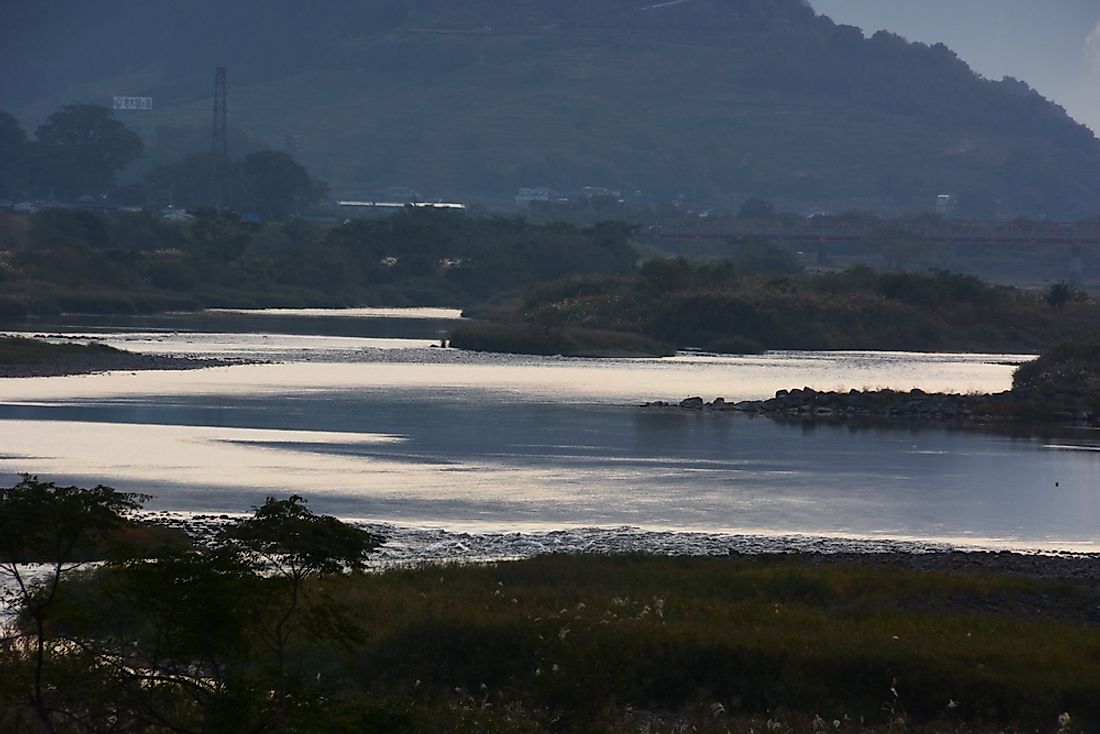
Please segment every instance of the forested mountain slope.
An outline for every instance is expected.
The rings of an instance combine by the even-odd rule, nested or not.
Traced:
[[[1100,152],[1094,135],[1021,81],[980,79],[946,47],[915,44],[885,32],[866,39],[856,28],[837,25],[800,0],[550,0],[382,0],[311,2],[297,0],[188,1],[118,0],[102,4],[60,0],[7,8],[0,29],[0,106],[17,114],[30,129],[63,102],[108,102],[116,94],[154,96],[157,110],[123,118],[147,139],[150,162],[172,160],[209,144],[214,66],[229,67],[230,117],[236,143],[288,147],[318,176],[330,182],[336,195],[373,195],[391,186],[409,186],[426,196],[505,201],[520,187],[547,186],[564,192],[603,185],[650,202],[680,197],[701,207],[733,208],[748,197],[768,198],[789,209],[900,211],[931,208],[937,194],[954,193],[964,215],[1079,217],[1100,215]]]

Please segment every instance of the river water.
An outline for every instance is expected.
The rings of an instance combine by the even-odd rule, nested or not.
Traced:
[[[691,354],[660,360],[593,360],[473,354],[435,347],[458,314],[440,311],[360,312],[228,312],[125,319],[57,319],[7,329],[57,337],[91,337],[134,351],[239,358],[266,362],[210,369],[0,380],[0,477],[10,483],[22,471],[65,483],[100,484],[153,494],[150,509],[186,513],[245,512],[269,495],[302,494],[314,510],[419,533],[433,532],[466,539],[512,537],[516,547],[534,538],[630,536],[667,537],[669,533],[721,539],[730,537],[858,539],[1000,548],[1085,551],[1100,548],[1100,435],[1072,429],[1043,434],[941,425],[808,424],[732,415],[640,408],[645,400],[724,396],[728,401],[767,397],[780,388],[810,386],[820,390],[883,387],[965,392],[1007,390],[1013,370],[1026,356],[842,352],[782,352],[746,358]]]

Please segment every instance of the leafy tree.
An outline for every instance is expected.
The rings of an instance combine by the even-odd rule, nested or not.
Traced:
[[[232,547],[206,550],[187,550],[163,553],[152,559],[131,559],[111,564],[96,580],[82,604],[112,610],[107,619],[70,617],[68,630],[98,662],[94,673],[114,691],[113,719],[133,719],[172,731],[217,732],[268,731],[277,715],[268,704],[269,687],[258,678],[257,611],[271,601],[253,564]],[[85,703],[75,698],[67,703],[70,709],[79,710]]]
[[[297,633],[323,643],[347,644],[357,640],[358,628],[340,605],[308,590],[310,578],[363,568],[368,554],[380,544],[377,536],[307,510],[301,497],[267,500],[252,516],[228,528],[212,548],[161,551],[153,557],[116,554],[92,573],[62,576],[96,542],[124,521],[124,516],[144,499],[99,486],[92,490],[57,486],[26,476],[18,486],[0,492],[0,566],[17,581],[13,596],[26,642],[21,646],[8,639],[0,647],[0,727],[29,727],[28,731],[163,731],[204,733],[298,731],[289,721],[316,697],[311,687],[313,676],[290,679],[288,660],[288,642]],[[58,570],[37,584],[27,581],[21,563],[45,560]]]
[[[1053,284],[1048,288],[1044,294],[1044,299],[1048,305],[1054,308],[1061,308],[1071,302],[1080,301],[1084,301],[1088,299],[1088,294],[1074,287],[1069,283],[1062,281]]]
[[[233,203],[238,210],[258,213],[266,220],[283,220],[295,214],[301,207],[317,201],[328,190],[325,185],[312,178],[304,168],[286,153],[275,151],[257,151],[230,162],[230,177],[233,189]],[[191,153],[178,162],[154,166],[144,175],[143,184],[159,201],[170,202],[178,208],[196,209],[210,204],[212,164],[210,153]]]
[[[191,226],[192,238],[207,257],[229,264],[235,262],[243,264],[243,257],[258,227],[253,223],[242,220],[237,213],[229,211],[217,211],[213,209],[204,209],[196,212],[196,217]]]
[[[905,268],[908,262],[927,249],[928,243],[920,234],[906,227],[894,224],[885,224],[877,227],[868,242],[882,253],[887,270],[900,270]]]
[[[143,179],[143,184],[156,200],[183,209],[197,209],[211,204],[211,192],[212,160],[209,152],[188,154],[178,162],[155,165],[147,171]]]
[[[72,486],[61,487],[25,474],[21,481],[12,487],[0,490],[0,572],[11,579],[11,590],[6,593],[8,605],[15,608],[26,621],[30,631],[17,641],[31,661],[28,701],[47,730],[52,730],[55,710],[50,699],[52,687],[47,679],[47,665],[50,654],[49,621],[62,578],[87,559],[91,545],[96,542],[103,542],[107,534],[123,525],[128,514],[138,509],[147,496],[134,493],[123,493],[102,485],[89,489]],[[29,578],[24,565],[29,563],[43,564],[44,574],[37,578]]]
[[[85,247],[96,249],[107,247],[110,242],[110,228],[107,218],[98,212],[76,209],[50,208],[38,213],[33,219],[30,232],[32,242],[36,248]]]
[[[25,185],[25,168],[29,146],[26,134],[20,126],[16,118],[5,110],[0,110],[0,194],[13,195]]]
[[[774,217],[777,212],[776,207],[772,202],[760,199],[748,199],[740,207],[737,214],[737,218],[744,219],[766,219]]]
[[[242,210],[258,212],[265,219],[282,220],[294,213],[303,205],[315,202],[324,194],[326,187],[310,177],[306,170],[287,153],[276,151],[259,151],[247,155],[239,162],[237,180],[240,191],[238,203]]]
[[[277,676],[277,692],[280,697],[286,696],[287,686],[286,661],[287,645],[297,628],[295,623],[302,610],[304,586],[308,578],[347,571],[361,571],[365,566],[368,555],[382,542],[379,537],[344,523],[334,517],[316,515],[305,507],[305,500],[298,494],[282,500],[269,497],[263,505],[256,509],[252,517],[238,522],[225,532],[225,537],[256,556],[275,573],[284,593],[281,604],[273,604],[269,607],[274,617],[273,626],[266,633],[276,652]]]
[[[1041,400],[1046,410],[1076,410],[1086,409],[1094,413],[1100,410],[1100,401],[1097,397],[1100,392],[1100,342],[1094,338],[1085,338],[1080,340],[1062,343],[1044,352],[1039,358],[1021,365],[1013,374],[1013,393],[1032,396]]]
[[[691,284],[695,274],[695,268],[683,257],[675,259],[655,259],[645,262],[641,267],[639,273],[641,282],[648,290],[656,292],[665,292],[678,290],[686,287]]]
[[[803,269],[796,255],[788,249],[769,241],[759,240],[752,240],[741,244],[732,260],[737,267],[745,272],[774,275],[780,275],[798,273]]]
[[[53,113],[36,132],[35,159],[34,164],[37,170],[37,184],[41,187],[50,187],[71,195],[104,193],[114,188],[118,172],[143,155],[144,147],[139,136],[113,117],[107,108],[95,105],[67,105]]]

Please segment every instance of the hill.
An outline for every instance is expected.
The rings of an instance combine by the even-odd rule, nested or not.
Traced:
[[[617,190],[646,204],[682,198],[693,205],[733,210],[747,198],[767,198],[788,209],[905,211],[931,208],[937,194],[954,193],[964,216],[977,217],[1043,216],[1074,219],[1100,213],[1100,147],[1092,133],[1021,81],[981,79],[946,46],[915,44],[883,31],[867,39],[858,29],[837,25],[799,0],[629,0],[490,3],[486,0],[378,0],[323,3],[247,0],[232,3],[117,0],[111,7],[63,0],[9,8],[0,36],[6,78],[0,81],[0,104],[33,127],[62,102],[106,102],[115,94],[153,95],[157,109],[125,118],[149,143],[148,165],[208,147],[214,66],[229,67],[231,124],[236,147],[285,146],[342,196],[376,196],[390,186],[408,186],[425,195],[500,203],[521,187],[548,187],[566,193],[592,185]]]

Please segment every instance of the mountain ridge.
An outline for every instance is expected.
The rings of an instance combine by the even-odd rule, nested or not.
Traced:
[[[149,142],[151,163],[167,161],[208,144],[213,65],[229,66],[232,125],[262,145],[290,148],[338,193],[360,195],[403,184],[430,196],[502,202],[522,186],[542,186],[566,192],[590,185],[619,189],[648,202],[687,199],[701,206],[733,209],[746,198],[768,198],[796,210],[868,209],[885,212],[929,209],[939,193],[956,193],[963,215],[1081,217],[1100,214],[1100,148],[1093,133],[1022,81],[982,79],[944,45],[914,44],[885,31],[866,38],[858,28],[835,24],[799,0],[688,0],[678,3],[610,0],[594,8],[581,0],[445,3],[440,0],[377,0],[361,3],[238,2],[228,9],[203,0],[183,8],[158,0],[141,3],[125,0],[113,16],[102,17],[74,2],[57,3],[74,11],[66,41],[87,57],[105,48],[112,52],[63,83],[45,78],[63,72],[58,42],[30,49],[45,10],[26,9],[16,20],[31,32],[0,31],[0,43],[20,35],[6,53],[25,69],[49,57],[41,78],[2,82],[0,101],[25,119],[41,119],[57,100],[109,99],[109,92],[155,96],[158,109],[143,117],[125,117]],[[133,38],[128,54],[103,38]]]

